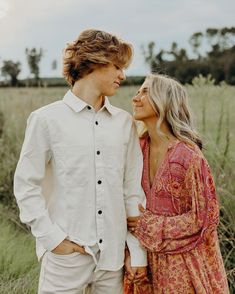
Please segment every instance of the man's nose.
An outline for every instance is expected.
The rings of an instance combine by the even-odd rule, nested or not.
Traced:
[[[120,68],[119,79],[121,80],[125,80],[126,78],[126,76],[123,70],[121,69]]]

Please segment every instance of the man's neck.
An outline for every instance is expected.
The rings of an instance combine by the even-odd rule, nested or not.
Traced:
[[[81,99],[91,106],[97,111],[103,106],[105,97],[101,95],[100,91],[97,89],[93,81],[92,81],[88,79],[84,78],[80,80],[76,81],[72,89],[73,94]]]

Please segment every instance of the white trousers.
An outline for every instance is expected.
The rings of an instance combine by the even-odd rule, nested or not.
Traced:
[[[46,252],[42,260],[39,282],[38,294],[58,294],[56,293],[65,294],[123,294],[123,270],[121,269],[117,271],[105,271],[96,269],[96,264],[93,257],[90,255],[84,255],[76,252],[68,255],[60,255],[50,252]],[[99,258],[99,252],[96,252],[94,257]]]

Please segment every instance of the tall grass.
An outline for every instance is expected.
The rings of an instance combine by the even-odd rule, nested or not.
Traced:
[[[204,140],[204,152],[208,160],[213,172],[221,205],[221,220],[219,228],[219,234],[221,249],[223,256],[230,285],[231,293],[235,293],[235,171],[234,167],[235,161],[235,154],[234,150],[235,144],[235,131],[233,127],[235,124],[235,88],[224,84],[215,86],[212,79],[199,77],[195,79],[193,85],[187,87],[190,98],[191,107],[195,115],[195,119]],[[0,89],[0,202],[4,205],[2,209],[6,212],[3,219],[7,218],[12,223],[22,231],[26,228],[19,223],[17,208],[12,193],[12,181],[14,172],[24,135],[26,119],[31,111],[56,100],[61,99],[67,90],[66,88],[52,88],[26,89]],[[20,285],[25,287],[23,292],[18,291],[17,293],[35,293],[25,289],[36,289],[27,282],[29,278],[35,286],[38,273],[38,269],[35,263],[35,258],[33,252],[33,241],[29,234],[24,233],[9,227],[8,222],[1,222],[0,231],[5,237],[0,239],[0,249],[5,247],[9,239],[10,245],[8,251],[0,251],[0,258],[4,258],[4,262],[0,262],[1,272],[0,284],[6,289],[11,289]],[[131,86],[121,88],[117,95],[110,100],[113,104],[131,112],[131,98],[136,91],[138,87]],[[26,264],[18,257],[14,258],[15,252],[13,249],[20,247],[22,260],[26,255]],[[0,293],[15,293],[11,290],[2,292],[0,287]],[[7,264],[15,264],[12,266],[6,267]]]
[[[37,292],[37,282],[39,271],[39,265],[36,259],[34,249],[34,241],[30,234],[21,231],[12,224],[8,219],[8,215],[5,215],[6,211],[1,204],[0,209],[0,223],[1,221],[0,230],[0,291],[1,294],[31,294]]]

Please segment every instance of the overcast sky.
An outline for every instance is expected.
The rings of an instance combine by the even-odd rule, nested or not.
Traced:
[[[61,64],[61,53],[67,42],[74,40],[82,30],[89,28],[96,28],[117,34],[134,45],[135,51],[134,61],[127,71],[127,75],[142,75],[148,73],[148,68],[144,63],[143,57],[140,48],[142,44],[147,45],[149,41],[155,41],[158,48],[169,49],[172,42],[176,41],[180,47],[189,48],[188,39],[194,32],[203,31],[209,27],[235,26],[235,0],[136,0],[36,0],[0,0],[0,61],[8,59],[22,62],[22,72],[20,77],[26,77],[29,73],[25,56],[25,48],[40,47],[45,50],[44,56],[40,64],[41,76],[61,76],[61,65],[56,71],[52,71],[51,64],[55,58]]]

